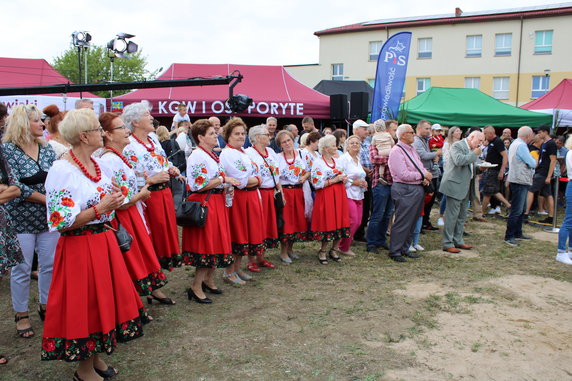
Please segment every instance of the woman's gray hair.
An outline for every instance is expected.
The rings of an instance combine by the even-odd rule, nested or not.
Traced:
[[[134,129],[133,122],[139,121],[146,112],[149,112],[149,103],[145,101],[143,102],[133,103],[125,107],[121,115],[122,120],[128,129],[129,129],[132,133]]]
[[[384,120],[383,119],[379,119],[374,122],[374,128],[375,132],[382,132],[386,130],[386,125]]]
[[[250,128],[248,134],[250,142],[254,145],[257,141],[259,135],[263,134],[265,129],[266,129],[266,125],[265,124],[261,124]]]
[[[453,126],[449,128],[447,134],[447,139],[446,139],[450,144],[454,144],[453,137],[456,130],[460,130],[461,129],[457,126]]]
[[[334,146],[335,148],[336,142],[336,138],[332,135],[327,135],[319,139],[318,144],[318,153],[323,154],[324,149],[330,146]]]
[[[344,152],[347,152],[349,148],[349,144],[350,140],[355,139],[357,139],[360,144],[360,152],[361,150],[361,139],[356,135],[351,135],[351,136],[347,138],[344,144]]]

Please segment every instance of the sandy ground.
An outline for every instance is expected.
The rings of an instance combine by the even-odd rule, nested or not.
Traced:
[[[420,336],[393,344],[397,352],[415,353],[417,365],[406,369],[388,371],[385,379],[390,380],[523,380],[572,380],[572,284],[539,277],[514,275],[493,280],[478,286],[485,287],[498,287],[501,298],[490,303],[482,303],[466,306],[467,313],[440,313],[437,317],[438,328],[431,330]],[[442,296],[452,291],[442,288],[439,284],[415,283],[399,293],[415,299],[426,298],[432,295]]]

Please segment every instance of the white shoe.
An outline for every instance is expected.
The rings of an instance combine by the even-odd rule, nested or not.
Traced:
[[[494,213],[496,214],[500,214],[501,213],[501,209],[500,206],[498,206],[494,209]]]
[[[491,215],[496,213],[496,209],[495,208],[491,208],[488,212],[487,214]]]
[[[570,251],[567,252],[567,253],[570,259],[572,260],[572,252]]]
[[[439,218],[437,222],[437,225],[440,226],[444,226],[444,222],[443,218]]]
[[[572,265],[572,259],[570,258],[568,253],[557,253],[556,258],[556,260],[565,264]]]
[[[410,246],[409,250],[407,251],[410,252],[415,252],[417,251],[414,246]]]
[[[537,215],[547,215],[549,214],[545,211],[539,211],[538,210]]]
[[[416,250],[417,251],[422,251],[426,250],[420,245],[418,244],[413,246]]]

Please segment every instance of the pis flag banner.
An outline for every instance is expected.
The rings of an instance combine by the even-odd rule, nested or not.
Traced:
[[[400,32],[389,38],[382,47],[378,57],[378,61],[375,82],[371,118],[372,122],[378,119],[388,120],[391,119],[397,119],[400,101],[405,82],[412,32]]]

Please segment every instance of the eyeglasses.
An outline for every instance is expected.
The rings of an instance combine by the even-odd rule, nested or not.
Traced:
[[[111,130],[125,129],[128,128],[124,125],[120,126],[114,128],[111,128]]]
[[[83,131],[85,133],[97,131],[100,133],[104,133],[102,132],[104,131],[102,127],[100,125],[100,127],[93,129],[91,129]]]

